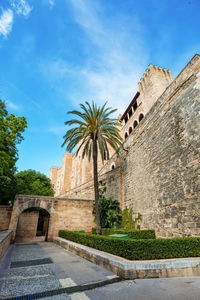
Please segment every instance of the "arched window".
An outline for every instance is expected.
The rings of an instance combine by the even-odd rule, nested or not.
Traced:
[[[133,127],[136,128],[136,127],[138,124],[139,123],[135,120],[133,124]]]
[[[115,169],[115,164],[113,163],[111,167],[112,170]]]
[[[139,116],[139,122],[144,118],[144,114],[143,116],[142,112]]]
[[[132,127],[130,127],[129,129],[129,133],[130,135],[132,131]]]
[[[126,131],[125,135],[125,139],[129,138],[128,137],[128,133]]]

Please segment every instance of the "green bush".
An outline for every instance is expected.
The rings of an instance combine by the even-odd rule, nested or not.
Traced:
[[[114,227],[117,228],[121,227],[121,223],[122,215],[120,208],[120,204],[119,201],[115,200],[111,197],[108,200],[105,196],[106,191],[106,187],[105,182],[104,184],[100,184],[99,191],[100,220],[101,228],[110,228]],[[94,202],[93,210],[93,214],[95,217],[95,223],[96,221],[96,209],[95,204]]]
[[[106,228],[102,228],[102,235],[107,236],[113,234],[128,234],[128,236],[132,239],[154,239],[156,238],[155,234],[155,230],[150,229],[148,230],[130,230],[122,229]],[[96,234],[96,228],[92,228],[92,233],[95,234]]]
[[[71,232],[73,231],[59,230],[59,236],[66,239],[106,252],[110,253],[117,256],[123,257],[130,260],[141,260],[164,259],[174,258],[189,257],[196,257],[200,256],[200,238],[182,238],[160,239],[144,239],[138,240],[128,239],[119,239],[106,236],[100,236],[91,234],[81,233]]]

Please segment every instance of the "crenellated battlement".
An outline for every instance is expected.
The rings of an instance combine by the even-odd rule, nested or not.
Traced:
[[[150,63],[139,83],[138,84],[140,93],[144,93],[149,87],[156,83],[157,86],[159,83],[160,82],[163,86],[163,84],[167,86],[168,85],[173,81],[173,78],[170,70],[168,70],[165,68],[158,67],[157,65],[154,66],[151,64]]]

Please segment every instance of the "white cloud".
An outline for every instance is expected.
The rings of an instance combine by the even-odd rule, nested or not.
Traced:
[[[11,9],[7,9],[6,11],[5,9],[0,17],[0,36],[1,34],[5,37],[9,34],[12,29],[13,19],[13,13]]]
[[[89,39],[89,41],[95,48],[97,53],[90,53],[89,58],[85,66],[80,70],[78,70],[77,76],[84,86],[85,90],[85,94],[79,89],[72,94],[72,97],[76,103],[77,99],[94,100],[101,103],[107,100],[110,106],[118,108],[120,113],[124,110],[131,100],[138,88],[137,84],[143,74],[145,69],[149,63],[148,56],[148,51],[142,40],[143,26],[136,16],[131,16],[131,20],[126,16],[121,15],[107,18],[103,14],[103,7],[100,6],[100,2],[88,0],[67,0],[67,3],[70,3],[73,11],[74,18]]]
[[[15,110],[19,110],[20,108],[20,107],[12,102],[7,100],[6,103],[6,104],[10,109]]]
[[[10,0],[11,5],[15,12],[15,13],[20,15],[27,16],[29,15],[32,9],[29,4],[28,4],[26,0]]]
[[[55,4],[55,0],[49,0],[50,9],[51,7],[52,9]]]

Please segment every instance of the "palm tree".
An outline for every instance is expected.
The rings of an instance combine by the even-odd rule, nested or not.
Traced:
[[[67,113],[72,114],[79,118],[76,118],[65,122],[66,125],[76,125],[76,127],[68,130],[64,136],[64,141],[62,145],[63,147],[67,143],[66,151],[71,152],[77,145],[76,156],[82,148],[82,158],[87,156],[90,162],[91,154],[93,158],[93,178],[94,182],[95,202],[96,212],[97,234],[101,234],[100,215],[99,202],[98,179],[98,153],[99,151],[101,156],[102,162],[109,157],[109,151],[108,144],[116,151],[121,145],[122,139],[120,135],[118,127],[119,127],[120,123],[117,119],[110,118],[110,115],[116,111],[116,109],[111,109],[110,107],[106,107],[106,102],[102,107],[98,106],[93,102],[91,106],[87,101],[84,105],[80,103],[81,111],[74,110]]]

